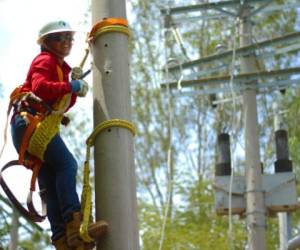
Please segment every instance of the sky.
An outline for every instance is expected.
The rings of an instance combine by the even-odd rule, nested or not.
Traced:
[[[26,75],[30,63],[33,58],[39,51],[39,47],[36,43],[37,35],[40,28],[49,21],[61,19],[68,21],[78,32],[76,38],[80,35],[82,35],[89,30],[83,30],[81,23],[85,20],[85,14],[88,7],[87,5],[88,1],[78,0],[53,0],[49,1],[41,0],[28,0],[24,1],[20,0],[0,0],[0,32],[1,36],[0,43],[0,80],[4,85],[7,90],[13,88],[15,84],[21,83]],[[74,45],[73,52],[69,59],[69,61],[76,63],[74,60],[74,54],[76,54],[78,47],[78,38]],[[81,60],[78,57],[78,62]]]
[[[0,124],[0,148],[3,144],[3,134],[9,95],[15,87],[24,82],[28,69],[33,58],[38,54],[40,49],[36,42],[39,29],[46,23],[57,19],[68,21],[77,32],[75,36],[74,44],[71,55],[65,59],[72,66],[78,66],[84,55],[86,33],[90,30],[90,18],[87,19],[86,15],[89,3],[89,0],[53,0],[49,1],[41,0],[0,0],[0,81],[4,89],[2,95],[5,98],[0,97],[0,118],[2,122]],[[14,191],[21,200],[25,199],[28,191],[31,172],[20,167],[13,171],[8,171],[5,175],[9,186],[14,186]],[[1,167],[10,160],[17,159],[17,155],[11,141],[10,134],[8,132],[8,143],[0,162]],[[49,225],[46,221],[42,226],[48,229]],[[89,68],[88,61],[85,66]],[[15,184],[18,183],[17,188]]]

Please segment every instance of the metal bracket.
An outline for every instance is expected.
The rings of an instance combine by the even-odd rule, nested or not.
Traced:
[[[268,214],[273,214],[279,212],[294,211],[300,207],[297,200],[296,177],[293,172],[282,172],[284,173],[268,174],[262,175],[262,190],[250,190],[253,191],[259,191],[264,193],[266,207]],[[234,176],[231,189],[230,191],[230,176],[216,176],[214,186],[216,191],[215,196],[215,206],[217,214],[222,215],[228,214],[229,208],[229,197],[231,194],[231,210],[233,214],[245,214],[246,210],[246,198],[247,192],[246,187],[245,176]]]

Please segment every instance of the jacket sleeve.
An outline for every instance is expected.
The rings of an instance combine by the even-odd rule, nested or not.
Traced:
[[[68,81],[62,81],[54,80],[58,78],[57,73],[56,64],[48,60],[39,60],[35,62],[32,68],[31,82],[32,86],[32,90],[34,93],[45,101],[53,101],[60,98],[66,94],[71,92],[71,87]]]

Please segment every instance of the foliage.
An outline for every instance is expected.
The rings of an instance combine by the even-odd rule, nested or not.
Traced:
[[[189,193],[185,193],[188,198],[185,205],[180,205],[173,210],[173,214],[167,230],[164,241],[163,249],[200,249],[213,249],[217,247],[220,249],[228,249],[229,239],[229,235],[227,230],[228,226],[228,218],[217,216],[214,210],[213,197],[213,191],[210,187],[212,185],[208,182],[201,182],[198,187],[192,188],[185,188]],[[142,223],[141,225],[142,229],[143,249],[158,249],[158,245],[160,240],[160,232],[162,221],[159,211],[156,211],[150,204],[142,204],[140,214]],[[237,217],[234,217],[232,221],[234,228],[232,235],[234,235],[234,244],[237,249],[240,249],[245,242],[246,236],[242,229],[243,225],[239,221]]]
[[[33,250],[46,249],[48,245],[49,246],[51,242],[49,236],[43,232],[40,232],[36,231],[29,235],[29,236],[27,239],[20,241],[19,245],[20,249],[25,250]]]
[[[131,65],[131,75],[134,115],[139,133],[136,139],[136,152],[135,157],[137,169],[140,229],[143,249],[158,249],[166,206],[170,208],[167,218],[163,249],[224,249],[228,249],[231,243],[228,238],[228,217],[217,217],[213,210],[214,203],[213,199],[214,189],[208,190],[213,184],[211,180],[215,163],[215,145],[217,133],[228,131],[231,135],[233,162],[237,174],[244,174],[245,170],[243,128],[243,105],[239,98],[233,102],[225,102],[214,107],[211,101],[241,96],[242,92],[231,90],[226,93],[218,93],[214,96],[202,94],[205,89],[200,86],[186,89],[180,91],[176,89],[168,90],[160,88],[160,84],[169,81],[178,81],[180,75],[168,72],[164,74],[163,70],[168,59],[172,58],[181,63],[215,54],[220,45],[226,49],[236,49],[238,45],[238,33],[235,20],[221,15],[218,19],[204,18],[189,23],[182,21],[188,14],[183,14],[176,19],[174,27],[182,36],[183,44],[179,44],[171,30],[163,26],[163,17],[159,9],[192,4],[182,1],[157,1],[131,0],[132,14],[131,22],[134,36],[130,48],[132,52]],[[260,89],[257,95],[261,158],[266,172],[272,172],[275,158],[273,102],[277,100],[281,93],[273,89]],[[298,13],[291,9],[258,13],[253,19],[253,43],[284,35],[294,31]],[[233,73],[231,66],[232,56],[221,61],[203,64],[188,73],[197,73],[199,78],[230,74],[238,74],[241,70],[238,58],[235,60]],[[264,56],[269,50],[257,50],[257,70],[273,70],[295,66],[295,55],[290,53],[277,55]],[[233,226],[234,249],[243,249],[247,242],[245,220],[233,217]],[[277,218],[268,218],[267,241],[268,249],[275,249],[279,246]],[[300,144],[291,137],[291,148],[292,156],[300,157],[296,146]],[[213,16],[213,11],[206,11],[203,16]],[[292,94],[286,108],[295,100]],[[275,51],[286,46],[281,44],[275,47]],[[283,4],[285,1],[273,1],[272,4]],[[193,92],[201,94],[184,95]],[[168,162],[168,152],[172,153]],[[295,131],[295,139],[299,133]],[[224,23],[225,18],[230,21]],[[298,106],[294,110],[298,112]],[[205,3],[210,1],[200,1]]]

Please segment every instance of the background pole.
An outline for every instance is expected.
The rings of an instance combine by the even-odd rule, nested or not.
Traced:
[[[256,91],[255,88],[249,88],[244,91],[243,96],[245,127],[245,142],[246,164],[246,195],[248,242],[249,250],[266,250],[266,244],[265,234],[266,227],[266,221],[265,214],[266,212],[262,187],[262,172],[260,160],[260,156],[259,133],[257,111]],[[249,45],[252,43],[252,39],[250,13],[250,6],[245,3],[242,7],[240,30],[240,45],[241,47]],[[241,73],[255,72],[257,69],[255,64],[256,60],[255,55],[254,54],[241,57]],[[257,82],[249,82],[249,87]]]

